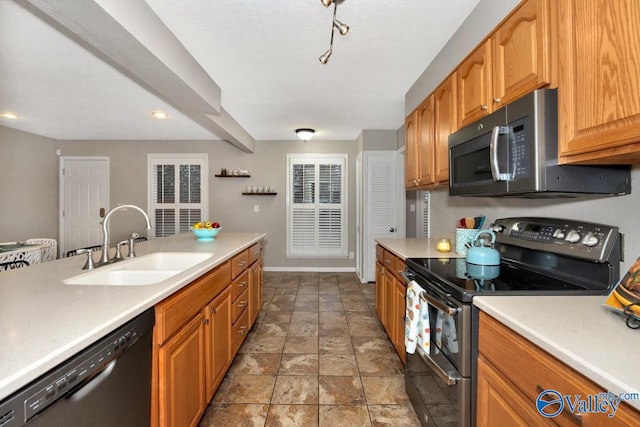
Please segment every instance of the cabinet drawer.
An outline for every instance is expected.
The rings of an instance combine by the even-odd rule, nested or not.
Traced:
[[[405,261],[398,257],[395,257],[394,263],[393,266],[393,272],[394,276],[401,282],[404,287],[404,282],[403,278],[400,273],[404,271],[406,267]]]
[[[248,289],[249,272],[250,271],[246,270],[240,274],[232,283],[232,291],[231,298],[233,302],[240,294]]]
[[[244,341],[249,330],[248,323],[248,310],[244,310],[237,321],[233,324],[232,329],[232,340],[233,354],[235,355]]]
[[[236,322],[239,316],[241,315],[242,311],[246,309],[248,305],[248,298],[249,296],[248,289],[245,289],[243,293],[234,300],[232,304],[232,316],[233,322]]]
[[[217,267],[211,272],[197,279],[178,292],[157,304],[155,307],[157,338],[157,343],[162,344],[179,329],[198,313],[203,307],[231,283],[231,267],[228,261]]]
[[[232,278],[234,279],[241,273],[246,269],[249,264],[249,251],[250,250],[246,249],[232,258],[231,263],[231,268]]]
[[[510,329],[485,313],[481,311],[479,331],[479,353],[485,358],[525,395],[530,399],[533,405],[540,393],[544,390],[553,389],[564,395],[578,395],[582,396],[593,395],[607,391],[545,351]],[[589,423],[589,425],[598,425],[611,421],[606,414],[586,414],[576,415],[567,410],[553,420],[561,426],[574,426],[578,423]],[[615,418],[616,425],[634,425],[633,419],[639,416],[637,411],[623,403],[619,408]]]
[[[383,257],[383,263],[386,269],[390,271],[390,272],[393,271],[394,267],[395,259],[395,255],[390,252],[386,250],[384,250]]]
[[[262,241],[261,241],[249,247],[249,265],[253,264],[255,261],[259,260],[261,256],[262,246]]]

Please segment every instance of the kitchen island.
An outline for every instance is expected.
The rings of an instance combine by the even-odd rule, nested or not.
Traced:
[[[222,232],[212,242],[198,242],[191,233],[156,239],[136,244],[137,257],[158,252],[188,252],[213,253],[211,257],[166,280],[153,285],[137,286],[120,286],[70,285],[62,282],[67,279],[83,273],[84,256],[72,257],[15,270],[0,273],[0,337],[3,343],[0,349],[0,400],[4,398],[83,349],[116,328],[175,293],[196,279],[263,239],[266,233],[232,233]]]

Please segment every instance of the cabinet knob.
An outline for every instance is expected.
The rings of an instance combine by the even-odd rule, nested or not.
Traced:
[[[209,319],[203,319],[203,323],[206,325],[210,324],[209,323]]]
[[[500,103],[501,101],[501,99],[499,98],[493,98],[493,102],[496,103]]]
[[[217,314],[217,310],[214,308],[212,308],[210,312],[212,313],[210,314]]]
[[[488,110],[488,106],[487,105],[483,105],[479,108],[482,108],[480,109],[484,111]]]

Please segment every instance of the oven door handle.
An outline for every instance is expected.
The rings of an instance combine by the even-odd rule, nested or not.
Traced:
[[[450,363],[446,362],[446,368],[443,368],[419,347],[415,349],[422,360],[449,386],[455,385],[460,381],[460,377],[454,367]],[[449,372],[445,371],[448,370]]]
[[[424,299],[431,305],[448,315],[453,316],[457,314],[459,309],[456,307],[452,307],[430,295],[426,291],[423,294]],[[402,277],[404,281],[407,287],[413,281],[406,275],[404,271],[399,272]]]

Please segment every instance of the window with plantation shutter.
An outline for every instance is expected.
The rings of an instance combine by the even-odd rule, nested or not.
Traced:
[[[347,257],[346,214],[346,170],[347,154],[288,154],[287,162],[287,257]]]
[[[208,201],[207,181],[208,171],[208,156],[205,152],[196,154],[148,154],[149,207],[148,211],[153,227],[150,231],[150,237],[162,237],[189,231],[191,225],[208,217],[207,207]]]

